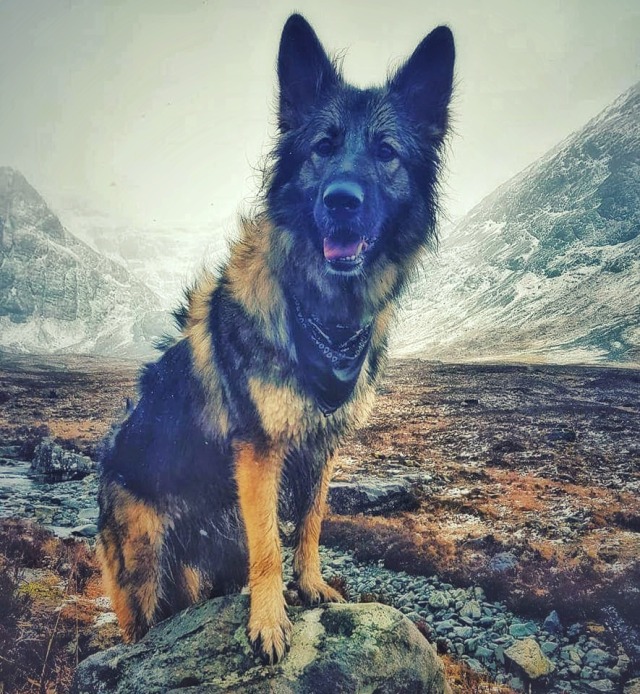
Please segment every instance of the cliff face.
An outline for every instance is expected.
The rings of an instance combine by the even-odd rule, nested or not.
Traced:
[[[61,351],[141,356],[151,352],[152,338],[161,333],[166,324],[157,296],[143,284],[132,277],[124,267],[98,254],[66,230],[38,193],[18,171],[1,166],[0,171],[0,350],[47,353]]]
[[[414,287],[397,344],[400,353],[419,353],[436,358],[471,359],[512,356],[548,358],[553,361],[605,361],[621,363],[640,361],[640,85],[636,85],[581,129],[482,201],[444,237],[439,257],[429,261],[421,281]]]

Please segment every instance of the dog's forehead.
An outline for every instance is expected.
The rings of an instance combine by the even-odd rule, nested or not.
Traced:
[[[365,89],[349,86],[344,86],[334,93],[333,98],[327,101],[317,114],[324,127],[328,129],[336,129],[340,131],[366,131],[387,130],[394,127],[397,119],[396,112],[386,89],[374,87]]]

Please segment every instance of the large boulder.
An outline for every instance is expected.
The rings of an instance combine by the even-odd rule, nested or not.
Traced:
[[[414,486],[410,481],[402,479],[387,480],[371,477],[361,478],[352,480],[332,482],[329,489],[328,502],[333,513],[341,515],[352,515],[360,513],[371,515],[380,515],[409,510],[415,510],[419,505]]]
[[[546,677],[556,670],[554,664],[545,656],[537,642],[531,638],[526,638],[515,643],[504,652],[505,659],[510,666],[516,673],[521,674],[528,680],[535,680]]]
[[[42,478],[48,482],[54,482],[80,479],[97,470],[96,463],[86,456],[67,450],[56,444],[52,439],[47,437],[40,442],[35,449],[31,465],[32,474]]]
[[[413,624],[396,609],[378,604],[331,604],[312,609],[290,608],[289,613],[293,623],[292,647],[283,662],[275,666],[261,666],[253,655],[245,631],[248,615],[248,595],[235,595],[211,600],[191,607],[155,627],[138,644],[117,646],[88,658],[80,664],[74,679],[72,694],[150,694],[177,690],[245,694],[273,692],[284,694],[347,694],[361,692],[419,694],[449,693],[442,664],[433,649]]]

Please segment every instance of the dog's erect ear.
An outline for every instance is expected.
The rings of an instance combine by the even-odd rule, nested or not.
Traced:
[[[314,105],[317,98],[328,88],[340,80],[337,74],[313,29],[301,15],[293,14],[287,21],[284,27],[280,43],[278,58],[278,74],[280,90],[279,99],[279,126],[283,132],[299,126],[308,110]]]
[[[391,81],[390,88],[399,95],[414,121],[428,125],[432,134],[443,135],[446,131],[448,108],[453,86],[453,74],[455,55],[453,35],[447,26],[439,26],[424,38],[407,61],[398,71]]]

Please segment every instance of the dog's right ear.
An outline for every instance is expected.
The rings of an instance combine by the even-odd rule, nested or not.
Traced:
[[[296,128],[303,122],[305,115],[314,105],[317,98],[330,87],[338,83],[340,79],[313,29],[300,14],[292,14],[285,24],[280,43],[277,66],[279,82],[279,128],[283,132]]]

